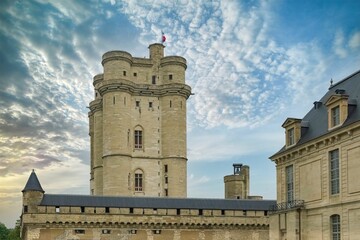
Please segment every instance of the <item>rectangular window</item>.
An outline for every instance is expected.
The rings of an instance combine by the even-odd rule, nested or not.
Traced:
[[[28,211],[28,206],[26,204],[24,207],[24,213],[27,213]]]
[[[143,175],[139,173],[135,173],[135,191],[142,191],[143,189],[142,176]]]
[[[58,206],[55,207],[55,212],[58,213],[60,213],[60,207]]]
[[[199,215],[202,216],[203,214],[203,209],[199,209]]]
[[[102,234],[111,234],[111,230],[107,229],[102,229]]]
[[[293,165],[291,165],[286,167],[286,181],[287,199],[288,204],[294,200],[294,190],[293,173]]]
[[[168,171],[168,165],[166,165],[168,164],[164,165],[164,172],[167,173]]]
[[[171,74],[169,74],[169,80],[172,80],[173,79],[173,75]]]
[[[340,124],[340,110],[339,106],[337,106],[331,109],[331,127],[332,127],[336,126]]]
[[[110,213],[110,208],[108,207],[105,208],[105,213]]]
[[[136,107],[140,107],[140,101],[136,101]]]
[[[156,76],[154,74],[152,77],[152,84],[156,84]]]
[[[135,213],[134,212],[133,208],[129,208],[129,213],[131,214]]]
[[[136,77],[137,75],[136,71],[135,73],[134,71],[133,76]]]
[[[75,229],[75,234],[85,234],[85,230],[81,229]]]
[[[123,71],[123,76],[126,76],[126,71]]]
[[[81,206],[83,207],[80,207],[81,213],[85,213],[85,207]]]
[[[290,146],[294,144],[295,144],[294,128],[292,128],[288,130],[288,146]]]
[[[168,177],[166,175],[165,179],[165,183],[168,184]]]
[[[168,196],[168,189],[165,189],[165,196]]]
[[[340,216],[336,214],[337,215],[333,215],[330,217],[331,223],[331,239],[334,240],[340,240],[341,238],[341,229]]]
[[[339,173],[340,175],[339,166],[339,150],[337,149],[335,150],[334,150],[329,153],[330,161],[330,187],[331,193],[332,195],[337,194],[340,192],[339,185],[340,187],[340,178]]]
[[[181,210],[179,209],[177,209],[177,215],[181,215]]]
[[[135,148],[137,149],[141,149],[142,147],[142,131],[140,130],[135,130],[135,134],[134,132],[135,138]]]
[[[152,108],[153,107],[153,103],[151,102],[149,102],[149,108]]]

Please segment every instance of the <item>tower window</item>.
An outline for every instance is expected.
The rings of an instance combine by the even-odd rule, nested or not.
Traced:
[[[27,213],[28,211],[28,206],[26,204],[24,207],[24,213]]]
[[[168,165],[166,165],[168,164],[164,165],[164,172],[167,173],[168,171]]]
[[[134,77],[137,77],[137,73],[135,71],[133,74]]]
[[[340,175],[339,166],[339,150],[337,149],[335,150],[334,150],[329,153],[330,155],[330,190],[332,195],[337,194],[340,192],[340,187],[339,189],[340,183],[340,178],[339,173]]]
[[[149,108],[152,108],[153,106],[153,102],[149,102]]]
[[[135,191],[143,191],[143,174],[141,170],[139,169],[135,171]]]
[[[172,101],[170,99],[170,105],[169,103],[171,109],[172,105]]]
[[[168,196],[168,189],[165,189],[165,196]]]
[[[85,211],[85,207],[81,206],[80,209],[81,207],[81,213],[84,213]]]
[[[142,142],[142,131],[140,130],[135,130],[135,134],[134,132],[135,138],[135,148],[137,149],[141,149],[143,145]]]
[[[129,208],[129,213],[132,214],[134,213],[134,209],[133,208]]]
[[[203,209],[199,209],[199,215],[202,216],[203,214]]]
[[[168,177],[166,175],[165,180],[165,184],[168,184]]]
[[[173,79],[173,75],[171,74],[169,74],[169,80],[172,80]]]
[[[140,101],[136,101],[136,103],[135,101],[136,107],[140,107]]]
[[[105,208],[105,213],[110,213],[110,208],[108,207]]]
[[[123,71],[123,76],[126,76],[126,71]]]
[[[177,215],[181,215],[181,210],[179,209],[177,209]]]
[[[154,74],[152,77],[152,84],[156,84],[156,76]]]
[[[58,206],[55,207],[55,212],[58,213],[60,213],[60,207]]]
[[[334,127],[340,124],[340,108],[341,107],[337,106],[331,109],[331,127]]]
[[[340,240],[341,238],[341,229],[340,216],[336,214],[330,217],[331,225],[331,239],[334,240]]]

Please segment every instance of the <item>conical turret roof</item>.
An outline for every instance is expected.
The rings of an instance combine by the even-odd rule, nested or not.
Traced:
[[[39,191],[44,193],[45,192],[42,188],[40,183],[34,170],[32,170],[32,172],[26,184],[24,190],[23,188],[22,192],[29,191]]]

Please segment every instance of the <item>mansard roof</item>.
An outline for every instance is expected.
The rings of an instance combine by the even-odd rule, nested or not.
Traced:
[[[23,188],[22,192],[29,191],[39,191],[44,193],[45,192],[42,188],[40,183],[34,170],[33,169],[31,174],[26,184],[24,190]]]
[[[230,199],[213,199],[179,198],[149,197],[135,197],[113,196],[75,195],[45,194],[40,205],[43,206],[66,206],[89,207],[100,207],[123,208],[146,208],[169,209],[198,209],[229,210],[251,210],[266,211],[270,209],[270,207],[276,204],[276,200],[252,200]]]
[[[328,126],[328,116],[327,107],[325,104],[335,96],[344,96],[348,97],[348,103],[351,107],[346,120],[340,128],[340,129],[356,122],[360,121],[360,110],[359,106],[360,102],[360,70],[331,86],[326,94],[318,101],[314,102],[314,106],[304,117],[301,122],[301,125],[306,127],[302,129],[300,141],[296,145],[300,145],[320,137],[329,133]],[[273,155],[286,151],[287,150],[284,146],[280,151]]]

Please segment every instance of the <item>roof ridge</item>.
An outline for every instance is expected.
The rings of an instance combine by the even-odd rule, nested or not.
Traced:
[[[360,73],[360,70],[357,70],[357,71],[347,76],[333,85],[329,87],[329,90],[335,87],[345,81],[349,79],[355,75],[359,73]]]

